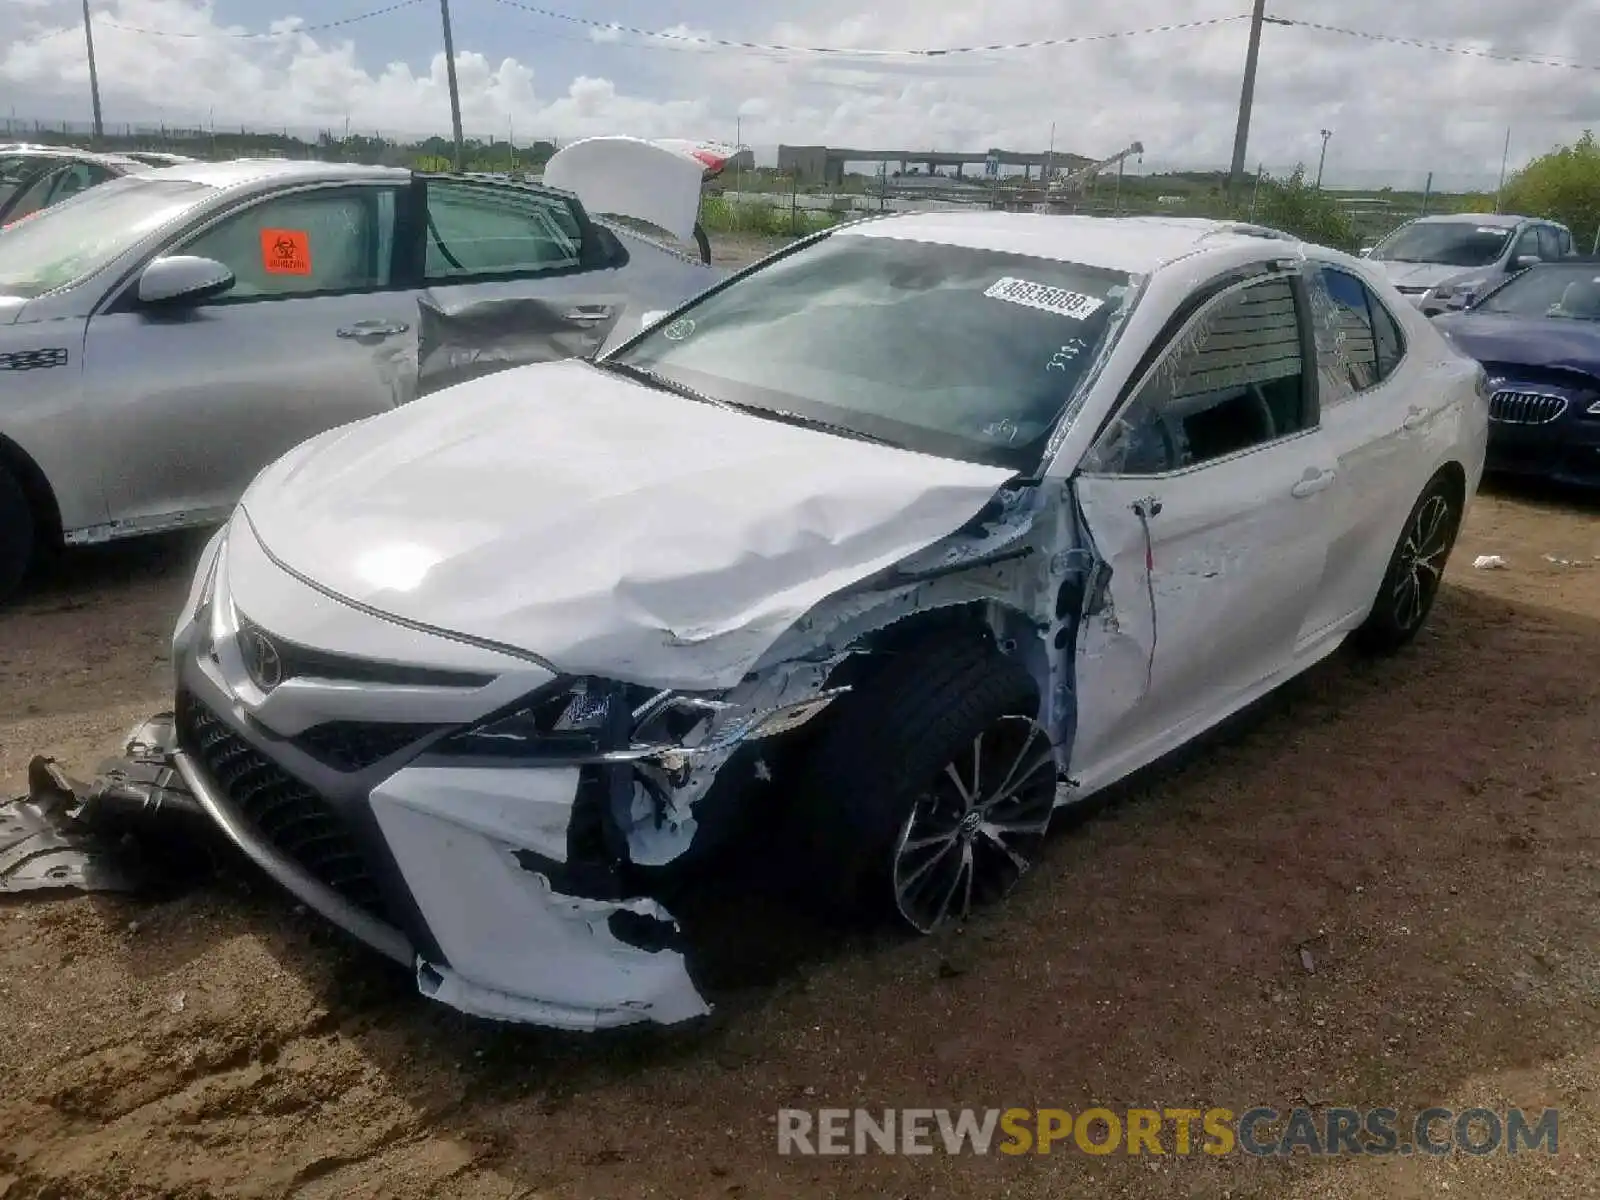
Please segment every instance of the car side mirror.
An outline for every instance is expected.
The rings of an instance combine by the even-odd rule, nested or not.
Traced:
[[[1524,254],[1517,256],[1514,262],[1514,266],[1518,269],[1526,269],[1540,263],[1543,260],[1537,255]]]
[[[1366,246],[1359,249],[1359,257],[1369,257],[1374,247],[1372,246]]]
[[[141,303],[153,304],[197,303],[224,293],[235,284],[235,276],[227,266],[213,259],[197,256],[175,255],[158,258],[147,265],[139,277],[138,296]]]

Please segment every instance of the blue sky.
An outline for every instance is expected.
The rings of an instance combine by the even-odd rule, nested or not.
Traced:
[[[474,134],[573,137],[614,132],[731,139],[742,114],[744,140],[767,158],[779,141],[965,148],[1043,148],[1054,123],[1059,149],[1099,156],[1139,139],[1149,148],[1144,166],[1225,166],[1230,151],[1247,27],[1241,18],[1201,28],[1035,50],[933,59],[748,54],[622,34],[600,41],[585,27],[512,9],[496,0],[452,0],[466,124]],[[229,30],[264,31],[291,17],[312,25],[380,7],[376,0],[93,0],[106,120],[114,125],[150,123],[338,127],[411,134],[449,130],[436,0],[338,29],[264,39],[229,37]],[[1250,158],[1280,170],[1317,159],[1320,129],[1330,128],[1329,180],[1419,186],[1430,169],[1440,187],[1493,184],[1508,125],[1513,131],[1513,164],[1600,123],[1600,71],[1518,65],[1298,28],[1267,27]],[[1124,0],[1116,6],[1078,0],[814,0],[781,8],[732,0],[544,0],[545,7],[598,21],[756,41],[882,49],[1014,42],[1242,16],[1249,0]],[[1540,5],[1468,0],[1429,5],[1370,0],[1272,0],[1279,16],[1499,53],[1547,54],[1600,65],[1600,0],[1548,0]],[[0,116],[85,121],[89,113],[78,0],[0,0]],[[192,35],[155,38],[116,26],[136,26]]]

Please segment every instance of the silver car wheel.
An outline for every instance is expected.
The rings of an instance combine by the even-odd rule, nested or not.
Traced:
[[[951,761],[916,803],[897,836],[893,861],[893,883],[897,910],[911,926],[924,934],[965,918],[975,907],[996,901],[1011,891],[1038,858],[1055,804],[1056,768],[1049,738],[1035,720],[1016,715],[1002,717],[973,740],[969,751]]]

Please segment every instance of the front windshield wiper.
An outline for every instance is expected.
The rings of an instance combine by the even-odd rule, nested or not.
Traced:
[[[618,374],[657,390],[721,408],[734,408],[735,406],[713,398],[648,369],[621,362],[612,361],[590,360],[590,365],[598,369]]]
[[[893,447],[897,444],[883,437],[790,411],[773,409],[735,402],[726,402],[729,406],[750,414],[787,424],[816,430],[874,444]]]
[[[591,366],[612,372],[659,390],[717,407],[783,423],[813,429],[879,445],[896,446],[891,440],[794,412],[716,398],[645,368],[622,362],[591,360]]]

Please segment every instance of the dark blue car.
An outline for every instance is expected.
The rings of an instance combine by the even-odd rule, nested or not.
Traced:
[[[1541,477],[1552,482],[1600,487],[1600,259],[1568,259],[1537,265],[1511,278],[1465,311],[1439,316],[1434,323],[1458,350],[1482,363],[1493,389],[1486,470]]]

